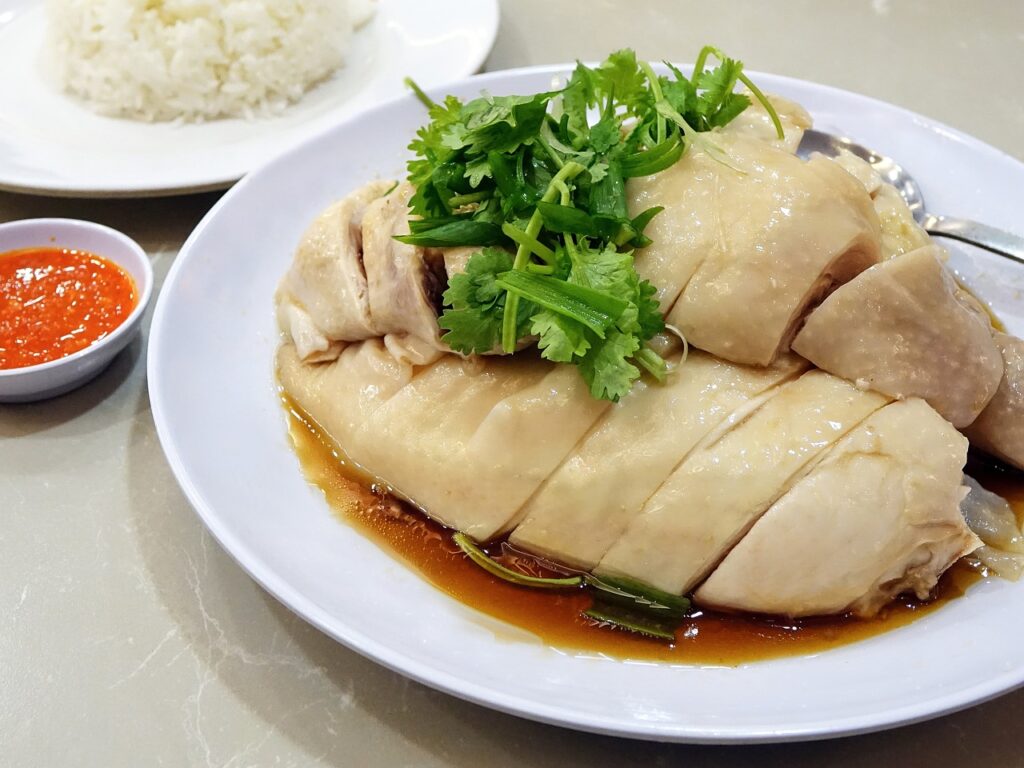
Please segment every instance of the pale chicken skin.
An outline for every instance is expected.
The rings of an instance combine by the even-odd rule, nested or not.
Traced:
[[[639,580],[669,592],[683,594],[701,581],[769,506],[786,491],[798,475],[849,430],[888,401],[880,395],[860,391],[847,382],[819,371],[810,371],[795,381],[778,388],[760,407],[717,440],[690,455],[655,492],[597,566],[595,573]]]
[[[700,604],[725,609],[798,616],[851,612],[869,617],[899,593],[909,591],[925,599],[951,563],[981,546],[981,541],[969,530],[959,507],[968,490],[961,483],[968,441],[919,398],[885,406],[848,434],[812,471],[772,505],[694,594]]]
[[[971,442],[987,452],[1020,469],[1024,469],[1024,341],[1004,333],[996,333],[993,338],[1004,360],[1003,374],[995,394],[980,415],[965,431]]]
[[[993,340],[988,319],[963,299],[963,294],[943,264],[941,250],[932,246],[897,256],[871,268],[830,295],[807,319],[791,348],[822,369],[894,398],[922,397],[957,428],[971,424],[994,395],[1003,374],[1003,359]]]
[[[625,399],[614,405],[526,504],[520,515],[523,519],[509,539],[513,545],[555,561],[588,570],[593,569],[669,473],[702,440],[751,399],[799,375],[807,365],[797,357],[788,355],[770,369],[733,365],[698,352],[691,352],[682,369],[671,375],[664,385],[641,381]],[[671,359],[678,364],[678,354]]]
[[[655,285],[667,321],[679,329],[692,345],[735,363],[767,365],[786,349],[805,310],[831,291],[880,260],[879,224],[871,199],[860,183],[832,161],[819,157],[808,162],[748,136],[714,135],[728,161],[695,147],[674,166],[654,176],[631,180],[627,188],[634,214],[653,206],[665,206],[646,231],[653,242],[636,256],[637,272]]]

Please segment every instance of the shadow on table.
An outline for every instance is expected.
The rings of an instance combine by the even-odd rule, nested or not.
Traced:
[[[0,438],[14,438],[33,434],[63,425],[69,434],[76,435],[101,426],[79,418],[100,405],[126,382],[142,355],[144,342],[141,336],[137,336],[96,377],[79,388],[58,397],[29,403],[0,403]]]
[[[1019,748],[1019,712],[1024,703],[1024,691],[943,719],[888,732],[827,742],[730,748],[656,744],[573,732],[500,714],[434,691],[402,677],[342,647],[289,612],[254,584],[211,540],[179,493],[171,499],[154,497],[171,479],[131,475],[132,508],[138,516],[135,525],[141,551],[160,597],[195,658],[198,679],[207,681],[185,705],[194,708],[193,718],[217,717],[200,706],[210,677],[229,689],[272,730],[283,735],[305,754],[318,756],[321,765],[353,765],[353,757],[372,749],[375,764],[546,767],[610,765],[615,766],[838,766],[933,764],[950,765],[986,763],[986,756],[1013,754]],[[217,756],[210,732],[225,738],[222,754],[231,757],[240,737],[218,721],[207,724],[204,749]],[[150,425],[139,426],[130,455],[160,451]],[[243,756],[255,764],[270,756],[256,752]],[[149,455],[148,466],[163,466]]]

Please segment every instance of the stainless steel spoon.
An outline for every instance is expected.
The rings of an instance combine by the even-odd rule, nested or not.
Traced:
[[[806,130],[797,151],[798,155],[805,158],[816,152],[831,157],[839,156],[841,150],[846,150],[867,162],[881,175],[882,179],[895,187],[907,203],[916,221],[931,235],[951,238],[980,247],[1024,264],[1024,238],[987,225],[965,219],[934,215],[926,212],[922,193],[918,184],[909,173],[892,159],[859,145],[848,139],[815,130]]]

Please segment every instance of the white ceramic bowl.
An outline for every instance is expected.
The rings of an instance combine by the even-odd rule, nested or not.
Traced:
[[[153,273],[147,254],[135,241],[120,232],[105,226],[81,220],[50,218],[21,220],[0,225],[0,253],[24,248],[49,247],[76,249],[90,252],[108,259],[127,271],[135,281],[138,295],[137,305],[123,323],[102,339],[66,357],[36,365],[11,369],[0,369],[0,402],[25,402],[49,398],[72,390],[99,374],[136,334],[153,289]]]

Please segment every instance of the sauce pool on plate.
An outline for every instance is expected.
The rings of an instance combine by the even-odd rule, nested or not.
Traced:
[[[699,611],[681,621],[672,644],[601,625],[581,614],[592,602],[588,592],[578,589],[559,591],[529,589],[495,578],[466,558],[453,541],[451,531],[395,498],[371,486],[371,480],[349,464],[339,450],[298,407],[284,397],[290,435],[307,480],[320,488],[337,516],[372,539],[386,551],[409,564],[435,586],[470,607],[531,632],[546,644],[568,651],[602,654],[617,658],[689,664],[733,665],[779,657],[817,653],[901,627],[961,595],[983,576],[962,560],[944,573],[930,601],[900,596],[871,620],[845,616],[791,619]],[[971,471],[982,484],[1005,495],[1017,511],[1024,508],[1024,495],[1018,473],[999,473],[973,461]],[[507,567],[537,576],[563,575],[546,569],[544,563],[497,542],[486,547],[487,553]]]
[[[0,253],[0,369],[14,369],[45,363],[71,355],[106,337],[126,320],[138,302],[137,288],[131,276],[113,261],[85,251],[52,247],[36,247]]]

